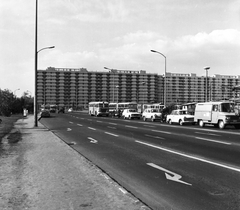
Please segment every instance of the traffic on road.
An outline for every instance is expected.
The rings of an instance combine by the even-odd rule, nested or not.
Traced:
[[[131,120],[119,118],[90,116],[88,113],[78,112],[63,113],[53,115],[49,118],[44,118],[40,121],[55,134],[71,146],[81,154],[90,160],[119,183],[129,192],[145,203],[153,209],[182,209],[186,210],[195,209],[239,209],[240,205],[240,161],[239,157],[240,151],[240,131],[233,126],[229,126],[222,130],[207,124],[204,128],[197,125],[189,125],[181,126],[177,124],[169,124],[156,121]]]

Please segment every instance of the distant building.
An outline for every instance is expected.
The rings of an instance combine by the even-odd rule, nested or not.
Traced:
[[[77,69],[67,68],[58,68],[50,67],[45,70],[37,70],[37,85],[38,105],[45,104],[56,104],[61,107],[73,107],[77,109],[86,108],[89,102],[94,101],[123,102],[135,102],[139,103],[162,102],[163,100],[163,77],[156,74],[149,74],[144,71],[114,70],[108,71],[89,71],[84,68]]]
[[[122,70],[98,71],[89,71],[84,68],[75,69],[73,68],[58,68],[50,67],[45,70],[37,70],[37,85],[38,105],[47,104],[55,104],[61,107],[71,107],[78,109],[87,108],[89,102],[94,101],[123,102],[152,103],[163,103],[164,97],[164,86],[165,78],[167,87],[166,104],[168,105],[172,103],[181,104],[195,102],[205,102],[206,86],[206,76],[198,76],[193,73],[188,74],[180,73],[173,73],[167,72],[164,76],[156,74],[148,73],[142,70],[138,71]],[[208,97],[208,101],[218,101],[218,100],[234,98],[236,93],[233,89],[235,86],[240,85],[240,76],[220,75],[216,74],[211,77],[208,77]]]

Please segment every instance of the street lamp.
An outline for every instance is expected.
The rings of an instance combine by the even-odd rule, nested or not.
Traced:
[[[143,87],[143,105],[145,101],[145,99],[144,101],[145,97],[145,89]],[[144,87],[146,83],[144,82],[139,83]]]
[[[107,67],[103,67],[105,68],[103,69],[110,70],[108,71],[113,73],[113,101],[112,101],[114,104],[115,100],[115,74],[117,70],[115,69],[111,69]]]
[[[39,50],[37,50],[37,36],[38,32],[37,34],[38,24],[38,0],[36,0],[36,8],[35,25],[35,89],[34,106],[34,124],[36,128],[38,126],[37,111],[38,113],[37,98],[37,74],[38,58],[38,53],[43,50],[47,49],[51,49],[56,47],[55,46],[45,47]]]
[[[118,105],[119,97],[119,92],[118,94],[119,88],[118,90],[119,86],[118,85],[116,86],[117,90],[117,103]]]
[[[166,56],[160,52],[154,50],[150,50],[151,52],[160,54],[161,55],[165,58],[165,73],[164,88],[164,105],[166,108],[166,102],[167,88],[167,83],[166,79],[167,81],[166,70]]]
[[[205,69],[203,70],[206,70],[206,89],[205,98],[205,102],[209,101],[208,100],[208,70],[211,68],[208,66],[203,68]]]
[[[16,91],[21,89],[19,88],[15,90],[14,91],[14,96],[16,96]]]

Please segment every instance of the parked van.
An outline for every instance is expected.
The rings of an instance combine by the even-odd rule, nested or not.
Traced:
[[[240,118],[239,114],[236,113],[234,109],[234,103],[232,103],[228,101],[223,101],[225,102],[211,102],[197,103],[196,105],[194,117],[194,122],[199,124],[199,126],[204,127],[205,124],[212,124],[216,127],[218,127],[221,129],[225,128],[226,125],[234,125],[236,129],[237,128],[240,128]]]

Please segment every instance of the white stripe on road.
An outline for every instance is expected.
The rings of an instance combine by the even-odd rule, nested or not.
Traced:
[[[220,135],[208,133],[196,132],[195,132],[197,134],[201,134],[215,136],[222,136]]]
[[[115,123],[108,123],[112,125],[118,125]]]
[[[73,122],[69,121],[70,124],[73,124]]]
[[[154,128],[156,126],[147,125],[143,125],[146,127]]]
[[[206,141],[218,143],[222,144],[231,145],[231,143],[220,141],[210,139],[198,137],[194,137],[197,139]]]
[[[223,168],[229,169],[240,173],[240,168],[237,168],[226,165],[219,163],[218,163],[211,161],[201,158],[195,157],[191,155],[188,155],[183,153],[177,152],[172,150],[157,146],[143,142],[139,141],[136,140],[135,142],[151,147],[165,151],[171,153],[179,155],[185,157],[196,160],[207,163],[217,166],[219,166]]]
[[[163,133],[167,134],[171,134],[171,132],[162,131],[158,130],[152,130],[150,131]]]
[[[107,127],[112,129],[116,129],[116,127],[107,126]]]
[[[78,124],[76,125],[81,126],[82,126],[84,125]]]
[[[95,121],[101,123],[104,121]]]
[[[133,128],[138,129],[138,127],[132,126],[130,126],[126,125],[125,127]]]
[[[146,134],[145,135],[145,136],[158,139],[166,139],[158,136],[154,136]]]
[[[92,130],[97,130],[95,128],[89,127],[88,128]]]
[[[106,132],[105,132],[106,134],[111,135],[116,137],[120,136],[112,133]]]

